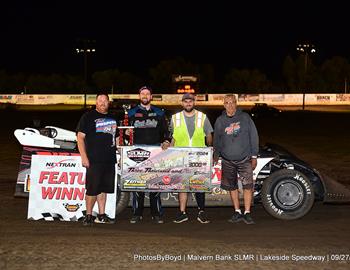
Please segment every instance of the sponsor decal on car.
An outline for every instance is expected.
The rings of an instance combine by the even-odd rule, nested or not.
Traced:
[[[219,187],[214,187],[212,190],[211,194],[214,195],[224,195],[228,194],[228,191],[224,190]]]

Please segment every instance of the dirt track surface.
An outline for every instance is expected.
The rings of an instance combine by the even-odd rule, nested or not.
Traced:
[[[96,225],[90,228],[83,228],[81,223],[32,221],[26,220],[27,210],[27,200],[13,197],[19,158],[21,148],[11,135],[14,127],[23,128],[25,124],[23,120],[29,117],[20,114],[14,121],[6,121],[0,132],[0,195],[1,199],[0,240],[0,269],[93,269],[97,268],[108,269],[172,269],[182,267],[205,269],[237,268],[242,269],[306,269],[350,269],[350,205],[325,205],[321,203],[316,203],[310,213],[300,220],[286,221],[275,219],[267,214],[259,204],[253,208],[253,215],[257,225],[249,226],[243,223],[233,224],[226,222],[232,213],[232,208],[207,208],[212,224],[199,224],[195,219],[196,209],[189,208],[190,222],[175,225],[172,221],[176,213],[176,208],[166,208],[165,213],[165,224],[161,225],[152,224],[146,208],[145,219],[141,224],[131,225],[128,220],[131,216],[130,209],[122,213],[114,225]],[[271,141],[282,145],[322,172],[349,186],[350,164],[350,129],[346,127],[350,119],[349,114],[313,114],[289,114],[280,119],[257,121],[261,142]],[[57,117],[52,116],[52,124],[72,129],[78,116],[71,116],[72,123],[64,123],[68,115]],[[309,255],[316,256],[324,256],[325,262],[315,261],[295,261],[296,256],[307,256],[303,259],[310,259]],[[290,256],[287,261],[269,259],[267,255],[276,256]],[[156,261],[162,258],[166,261]],[[6,116],[1,114],[2,120]],[[174,262],[175,258],[181,261]]]

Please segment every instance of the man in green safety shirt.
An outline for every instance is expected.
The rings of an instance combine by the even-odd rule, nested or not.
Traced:
[[[170,124],[170,131],[172,135],[172,139],[171,146],[176,147],[204,147],[212,145],[212,135],[213,129],[207,116],[194,108],[195,102],[195,95],[187,93],[182,96],[182,102],[183,110],[173,115]],[[198,211],[197,220],[201,223],[208,223],[210,222],[206,215],[204,210],[205,206],[205,192],[196,192],[195,195],[198,207]],[[180,211],[173,222],[177,223],[181,223],[188,220],[188,216],[186,212],[187,198],[187,192],[179,192],[179,203]]]

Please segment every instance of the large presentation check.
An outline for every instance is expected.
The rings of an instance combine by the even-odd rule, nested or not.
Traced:
[[[208,147],[202,148],[191,147],[177,148],[169,148],[164,151],[159,147],[136,145],[132,146],[125,146],[121,147],[121,189],[124,191],[146,191],[169,192],[179,191],[184,192],[210,192],[211,186],[212,162],[212,148]]]

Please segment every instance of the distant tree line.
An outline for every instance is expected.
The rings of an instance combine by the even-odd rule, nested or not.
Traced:
[[[148,78],[142,78],[132,73],[113,69],[104,70],[93,73],[88,83],[84,82],[83,76],[64,74],[53,74],[49,75],[20,73],[12,74],[4,70],[0,70],[0,93],[28,93],[32,94],[49,93],[56,94],[67,93],[93,93],[98,89],[116,93],[137,93],[137,89],[144,84],[152,85],[155,93],[174,93],[174,86],[172,79],[173,74],[192,75],[199,76],[199,88],[201,93],[223,93],[227,92],[246,93],[296,93],[304,91],[311,93],[343,93],[347,91],[350,74],[350,65],[347,59],[336,56],[318,65],[314,64],[309,58],[306,66],[304,54],[294,59],[290,56],[286,57],[281,68],[281,74],[278,80],[270,80],[265,73],[257,69],[239,69],[235,68],[228,70],[226,74],[218,76],[211,64],[195,64],[180,58],[162,61],[150,69]]]

